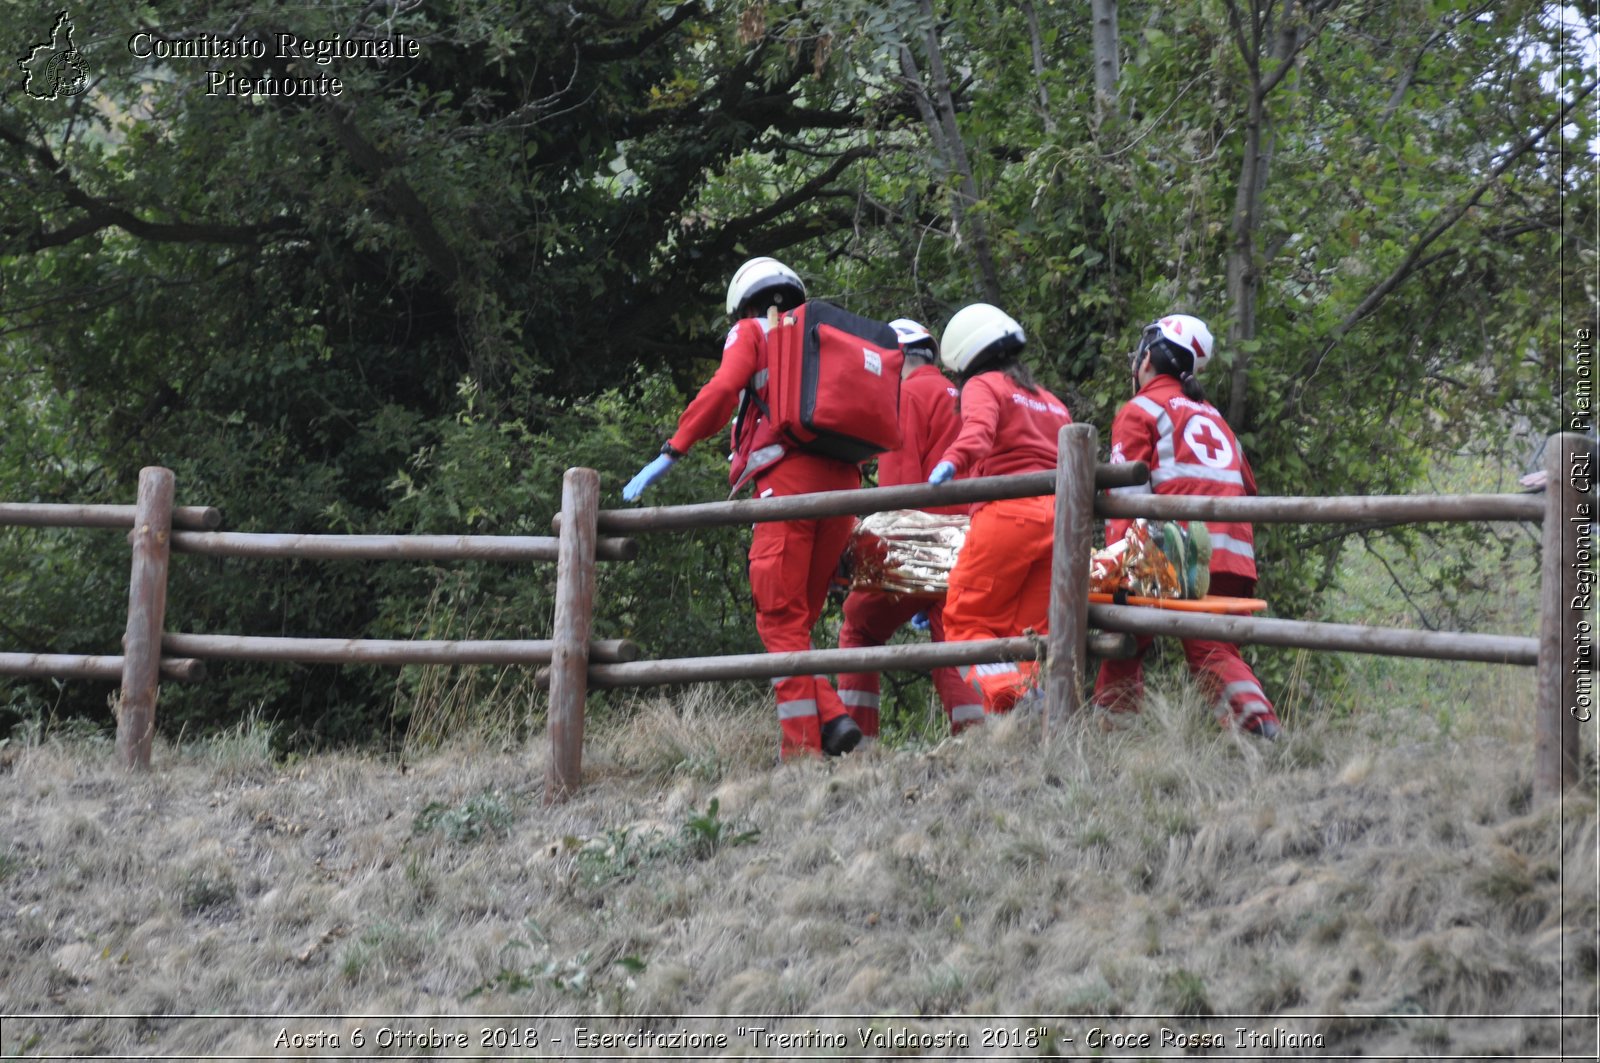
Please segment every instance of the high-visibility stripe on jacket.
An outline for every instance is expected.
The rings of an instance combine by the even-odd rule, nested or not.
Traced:
[[[1149,484],[1113,489],[1115,494],[1195,495],[1237,497],[1257,494],[1253,474],[1238,439],[1214,406],[1187,398],[1178,379],[1162,374],[1150,382],[1119,411],[1112,425],[1112,462],[1144,461],[1150,469]],[[1212,547],[1211,572],[1233,574],[1254,580],[1257,576],[1252,525],[1246,522],[1207,521]],[[1105,537],[1108,544],[1120,541],[1131,522],[1125,519],[1108,520]]]

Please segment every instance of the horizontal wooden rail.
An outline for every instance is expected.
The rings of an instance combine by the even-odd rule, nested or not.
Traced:
[[[1538,664],[1538,639],[1489,634],[1452,633],[1242,616],[1222,616],[1171,611],[1142,607],[1090,604],[1089,620],[1103,629],[1141,635],[1156,635],[1381,655],[1524,665]]]
[[[707,681],[772,678],[796,674],[901,671],[923,671],[935,667],[1036,659],[1042,652],[1044,640],[1023,637],[990,640],[891,645],[872,647],[637,661],[617,664],[591,664],[588,670],[589,687],[601,688],[661,685]],[[1089,654],[1104,657],[1131,657],[1133,650],[1130,640],[1113,633],[1103,633],[1089,638]],[[546,669],[539,670],[536,681],[543,686],[548,678]]]
[[[0,503],[0,526],[117,528],[130,529],[134,526],[136,505],[103,504]],[[219,528],[222,522],[221,510],[211,507],[173,507],[171,524],[176,528],[203,530]]]
[[[120,655],[96,655],[0,653],[0,674],[43,677],[82,678],[121,681],[125,658]],[[162,657],[159,663],[161,678],[184,682],[197,682],[205,677],[204,661],[188,658]]]
[[[162,640],[163,651],[195,657],[309,663],[402,665],[411,664],[459,665],[464,664],[544,665],[552,661],[553,640],[380,640],[274,637],[167,633]],[[634,661],[641,655],[637,644],[624,640],[594,640],[590,646],[590,659],[610,663]]]
[[[555,536],[427,535],[348,535],[182,531],[172,534],[173,550],[200,555],[249,558],[275,558],[284,557],[312,559],[557,561],[559,541]],[[626,538],[601,538],[596,543],[597,560],[634,560],[638,555],[638,541]]]
[[[914,484],[759,499],[598,511],[598,531],[612,534],[688,530],[764,522],[866,514],[895,509],[919,508],[1055,494],[1055,471],[1038,472],[958,480],[939,485]],[[1097,465],[1094,484],[1098,488],[1133,486],[1147,482],[1148,468],[1142,462]],[[560,514],[551,523],[559,531]]]
[[[1485,494],[1406,496],[1280,496],[1224,497],[1150,494],[1096,496],[1095,514],[1102,517],[1288,523],[1391,521],[1397,523],[1447,521],[1543,521],[1545,505],[1542,495],[1501,493]]]

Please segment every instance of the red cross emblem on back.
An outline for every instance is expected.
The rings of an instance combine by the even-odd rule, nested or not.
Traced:
[[[1235,446],[1209,416],[1197,413],[1189,418],[1182,431],[1183,440],[1199,461],[1209,468],[1218,469],[1232,468],[1235,457]]]

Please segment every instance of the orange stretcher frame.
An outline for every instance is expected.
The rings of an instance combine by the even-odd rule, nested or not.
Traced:
[[[1208,595],[1199,599],[1169,599],[1127,596],[1124,603],[1131,606],[1150,607],[1178,611],[1233,615],[1249,614],[1264,611],[1268,604],[1261,599],[1225,597]],[[1114,595],[1103,592],[1089,592],[1089,602],[1103,604],[1115,604]]]

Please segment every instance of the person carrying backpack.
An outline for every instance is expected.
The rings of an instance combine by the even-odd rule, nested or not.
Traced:
[[[889,322],[898,335],[904,359],[899,414],[903,445],[878,458],[878,484],[885,487],[924,482],[959,430],[958,390],[934,363],[939,353],[938,343],[923,325],[904,318]],[[838,642],[840,648],[883,646],[903,624],[924,612],[931,637],[936,643],[946,639],[941,603],[865,588],[852,590],[845,600]],[[865,736],[879,734],[880,680],[877,672],[839,674],[838,693]],[[953,733],[983,718],[982,704],[953,667],[932,668],[931,675]],[[966,506],[928,507],[930,513],[960,513]]]
[[[1237,437],[1215,407],[1207,402],[1198,378],[1213,354],[1213,336],[1204,322],[1190,315],[1171,314],[1146,327],[1130,360],[1135,395],[1115,416],[1111,436],[1111,462],[1145,462],[1149,468],[1148,484],[1112,489],[1119,494],[1199,495],[1237,497],[1257,494],[1253,473]],[[1218,722],[1269,739],[1278,738],[1282,727],[1254,672],[1233,643],[1184,638],[1183,646],[1190,673],[1200,678],[1218,697]],[[1252,527],[1248,522],[1205,522],[1211,544],[1210,593],[1230,597],[1253,598],[1257,578]],[[1142,696],[1142,657],[1153,640],[1148,635],[1137,639],[1138,657],[1101,662],[1093,698],[1095,704],[1111,712],[1138,711]],[[1131,522],[1123,518],[1107,521],[1106,544],[1120,542]]]
[[[978,477],[1055,470],[1060,428],[1072,422],[1068,407],[1035,380],[1021,358],[1026,338],[1020,324],[995,306],[981,302],[963,308],[951,318],[942,336],[942,362],[961,384],[961,429],[927,479],[941,485],[959,475]],[[1017,636],[1030,629],[1041,635],[1047,632],[1054,530],[1054,497],[1043,496],[978,503],[973,509],[969,532],[951,575],[942,617],[950,641],[970,641]],[[1005,714],[1036,683],[1037,661],[962,666],[960,676],[980,698],[985,715]]]
[[[734,274],[727,293],[727,312],[737,319],[725,339],[720,366],[680,416],[676,430],[657,456],[623,488],[623,499],[633,502],[695,444],[717,433],[735,412],[748,389],[751,399],[739,413],[730,479],[736,486],[750,480],[758,498],[860,488],[859,465],[789,446],[764,424],[763,411],[771,408],[767,391],[767,335],[778,315],[768,310],[791,311],[805,302],[805,288],[798,275],[773,257],[758,257],[743,263]],[[756,523],[749,553],[749,574],[758,633],[768,653],[811,650],[811,632],[825,604],[828,585],[855,524],[853,516]],[[824,677],[809,675],[773,679],[780,729],[780,758],[848,754],[863,735],[831,684]]]

